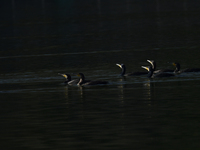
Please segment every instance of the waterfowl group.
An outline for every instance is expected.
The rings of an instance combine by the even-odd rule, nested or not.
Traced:
[[[181,73],[194,72],[200,72],[200,68],[188,68],[180,70],[180,64],[176,62],[172,63],[171,63],[174,67],[175,65],[175,69],[164,69],[156,70],[157,65],[155,61],[153,60],[147,60],[147,62],[149,62],[151,66],[140,66],[148,71],[144,72],[137,72],[139,71],[134,72],[126,73],[126,66],[123,64],[115,64],[120,67],[122,71],[121,72],[120,76],[135,76],[148,75],[146,76],[150,78],[163,77],[172,77],[177,75]],[[79,73],[76,75],[80,78],[72,80],[70,74],[63,74],[59,73],[59,75],[63,76],[66,79],[64,83],[67,85],[76,85],[80,86],[93,85],[102,85],[110,83],[108,81],[98,80],[86,80],[84,75],[83,73]]]
[[[148,75],[149,78],[162,77],[171,77],[181,73],[192,72],[200,72],[200,68],[188,68],[181,70],[180,69],[180,64],[175,62],[174,63],[170,63],[174,66],[175,66],[175,69],[174,70],[170,69],[166,69],[156,70],[156,62],[153,60],[147,60],[147,62],[148,62],[152,65],[147,67],[145,66],[140,66],[145,69],[149,72]]]
[[[91,85],[95,85],[108,84],[108,81],[98,80],[86,80],[84,75],[83,73],[79,73],[76,75],[80,78],[79,79],[71,80],[71,76],[69,74],[65,74],[57,73],[62,76],[67,80],[64,82],[66,85],[75,85],[82,86]]]
[[[148,61],[151,65],[153,70],[153,73],[168,72],[174,72],[174,70],[170,69],[164,69],[156,70],[156,62],[153,60],[147,60],[147,63]]]
[[[168,77],[175,76],[175,74],[166,72],[162,72],[154,73],[154,71],[152,67],[153,66],[147,66],[149,67],[143,66],[141,67],[145,69],[150,73],[148,73],[148,77],[150,78],[161,77]]]

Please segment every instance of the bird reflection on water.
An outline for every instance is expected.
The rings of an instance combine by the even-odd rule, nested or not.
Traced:
[[[143,84],[145,92],[146,99],[150,101],[149,104],[150,105],[151,104],[152,96],[153,84],[150,79],[146,79]]]
[[[120,101],[123,107],[124,101],[124,86],[126,86],[122,83],[125,82],[123,81],[127,79],[124,78],[120,78],[119,81],[119,85],[116,87],[119,89],[118,96]],[[120,84],[121,82],[122,84]]]

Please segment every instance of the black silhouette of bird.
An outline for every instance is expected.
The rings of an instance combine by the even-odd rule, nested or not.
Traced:
[[[95,80],[93,81],[89,80],[85,80],[85,77],[83,73],[79,73],[76,75],[80,77],[80,78],[77,84],[78,85],[82,86],[89,85],[95,85],[104,84],[108,84],[108,82],[107,81],[99,80]]]
[[[181,67],[179,63],[174,62],[174,63],[171,64],[174,65],[176,68],[174,72],[177,73],[183,73],[186,72],[184,73],[191,72],[200,72],[200,68],[188,68],[180,70]]]
[[[136,72],[126,73],[126,66],[123,64],[115,64],[118,66],[122,69],[122,71],[120,75],[123,76],[135,76],[146,75],[149,73],[147,72]]]
[[[153,71],[154,69],[154,73],[167,72],[173,72],[176,70],[170,69],[164,69],[156,70],[157,65],[155,61],[153,60],[147,60],[147,62],[149,62],[152,66]]]
[[[77,79],[71,80],[71,78],[70,74],[65,74],[57,73],[62,76],[67,80],[63,83],[70,85],[77,85],[79,81],[79,79]]]
[[[147,70],[148,70],[149,74],[148,72],[148,76],[149,78],[162,77],[171,77],[176,75],[173,73],[161,72],[154,74],[154,70],[153,70],[152,66],[147,66],[149,67],[143,66],[141,67]]]

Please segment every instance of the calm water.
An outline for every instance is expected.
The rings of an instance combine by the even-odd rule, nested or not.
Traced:
[[[180,62],[182,68],[193,67],[199,67],[200,29],[200,3],[193,1],[165,1],[158,0],[150,1],[90,0],[86,1],[76,0],[60,1],[46,0],[25,1],[7,0],[2,2],[1,9],[0,36],[0,80],[0,140],[1,147],[5,149],[98,149],[167,149],[200,149],[200,127],[200,92],[200,73],[185,73],[171,78],[149,79],[145,76],[123,78],[119,76],[121,70],[115,63],[124,63],[127,67],[127,72],[136,70],[143,71],[141,66],[148,65],[147,59],[156,59],[158,68],[174,68],[168,62]],[[83,87],[73,86],[63,86],[64,78],[57,73],[70,73],[74,79],[77,72],[83,72],[88,79],[100,79],[109,81],[109,85]]]

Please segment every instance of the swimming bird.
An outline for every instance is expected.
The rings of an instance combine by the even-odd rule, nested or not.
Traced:
[[[167,72],[173,72],[176,70],[170,69],[164,69],[156,70],[156,68],[157,66],[155,61],[153,60],[147,60],[147,62],[149,62],[152,66],[152,70],[153,68],[154,73]]]
[[[104,84],[108,84],[108,82],[107,81],[97,80],[92,81],[90,80],[85,80],[85,77],[83,73],[78,73],[77,76],[80,77],[79,82],[76,84],[82,86],[89,85],[93,85]]]
[[[171,77],[176,75],[173,73],[162,72],[154,74],[154,70],[153,70],[152,66],[147,66],[149,67],[144,66],[140,66],[143,68],[147,70],[148,70],[149,74],[148,72],[148,76],[149,78],[162,77]]]
[[[134,72],[125,74],[126,72],[126,66],[123,64],[115,64],[118,66],[122,69],[122,71],[120,75],[123,76],[135,76],[146,75],[149,73],[147,72]]]
[[[57,73],[62,76],[67,80],[63,83],[70,85],[77,85],[79,81],[79,79],[77,79],[71,80],[71,78],[70,74],[65,74]]]
[[[200,68],[188,68],[181,70],[179,69],[181,68],[179,63],[175,63],[177,62],[171,64],[174,65],[176,68],[174,72],[177,73],[190,72],[200,72]]]

